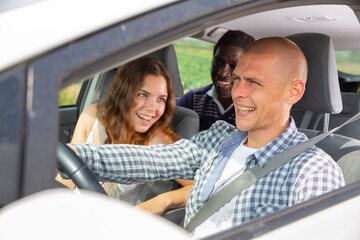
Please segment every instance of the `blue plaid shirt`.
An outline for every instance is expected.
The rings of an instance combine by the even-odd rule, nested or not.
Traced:
[[[183,139],[171,145],[142,146],[136,145],[72,145],[77,153],[83,160],[100,181],[112,181],[122,183],[129,183],[158,180],[178,179],[195,179],[186,207],[185,225],[209,198],[215,184],[234,150],[248,134],[245,132],[241,132],[235,127],[223,121],[217,121],[211,128],[196,135],[189,140]],[[232,217],[232,225],[235,226],[257,217],[263,216],[338,188],[344,185],[344,179],[340,168],[329,155],[317,147],[313,146],[266,176],[253,185],[236,196],[236,202]],[[306,140],[306,136],[298,131],[292,118],[288,128],[278,137],[248,157],[244,169],[249,169],[257,163],[262,167],[266,165],[273,156],[282,151]]]

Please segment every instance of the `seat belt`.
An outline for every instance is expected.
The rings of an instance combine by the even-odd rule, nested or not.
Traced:
[[[98,120],[98,124],[99,136],[100,144],[104,144],[107,138],[107,136],[105,132],[105,130],[103,126],[100,122],[100,120]]]
[[[191,233],[200,225],[221,208],[241,192],[255,183],[260,179],[279,167],[309,148],[344,126],[356,120],[360,119],[360,113],[357,114],[339,126],[327,132],[323,133],[295,146],[280,152],[271,159],[267,165],[262,168],[257,164],[253,167],[242,174],[229,183],[213,195],[199,210],[184,228]]]

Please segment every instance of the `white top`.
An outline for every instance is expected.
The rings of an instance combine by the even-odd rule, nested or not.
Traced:
[[[226,112],[230,110],[233,106],[233,104],[232,104],[225,110],[219,100],[217,94],[215,90],[215,86],[213,84],[212,88],[207,91],[207,95],[213,98],[214,102],[217,104],[219,112],[223,115]]]
[[[86,143],[89,143],[94,144],[93,139],[94,131],[95,129],[98,125],[98,119],[96,119],[89,134],[87,138]]]
[[[116,198],[120,198],[120,199],[135,205],[139,195],[144,186],[143,182],[140,184],[117,184],[116,189],[112,189],[113,194],[110,195]],[[87,138],[86,143],[94,144],[93,138],[94,132],[96,128],[98,125],[98,119],[96,119],[89,134]]]
[[[244,167],[246,162],[246,158],[257,151],[259,149],[249,148],[242,144],[248,139],[245,139],[234,151],[231,156],[222,173],[215,185],[211,196],[237,177],[244,172]],[[232,215],[234,211],[236,198],[232,199],[232,200],[210,217],[203,223],[197,227],[194,233],[194,237],[201,238],[226,229],[230,228],[232,225]]]

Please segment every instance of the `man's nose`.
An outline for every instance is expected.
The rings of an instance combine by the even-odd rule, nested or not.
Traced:
[[[224,64],[221,69],[221,70],[220,74],[222,78],[228,77],[231,76],[232,72],[231,68],[229,64]]]
[[[233,98],[243,98],[247,96],[248,94],[248,89],[247,85],[245,81],[237,80],[236,82],[235,80],[232,90],[232,94]]]

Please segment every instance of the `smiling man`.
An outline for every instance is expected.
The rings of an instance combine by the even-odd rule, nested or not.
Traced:
[[[307,75],[307,65],[305,57],[295,44],[291,45],[287,40],[279,38],[271,38],[262,40],[253,45],[251,49],[242,53],[246,56],[242,57],[233,73],[234,78],[233,99],[236,109],[236,125],[240,130],[248,132],[248,138],[247,145],[256,148],[262,147],[280,135],[289,125],[289,115],[291,107],[301,98],[304,92]]]
[[[211,128],[196,135],[189,140],[184,139],[170,145],[141,146],[127,145],[105,145],[101,146],[85,145],[70,145],[100,180],[128,183],[179,178],[195,180],[186,205],[185,225],[208,200],[214,194],[236,177],[257,164],[263,167],[278,153],[307,140],[306,136],[298,131],[290,114],[291,106],[301,98],[304,92],[307,75],[307,63],[304,55],[297,45],[285,38],[275,37],[258,40],[243,52],[233,73],[234,83],[232,90],[232,96],[236,110],[236,127],[222,121],[217,121]],[[194,236],[201,237],[244,223],[250,220],[285,208],[340,187],[344,185],[344,179],[340,168],[329,155],[317,147],[313,146],[270,173],[242,192],[195,229]]]
[[[183,96],[177,101],[177,105],[191,109],[195,111],[199,115],[200,123],[199,129],[200,131],[208,129],[216,120],[223,120],[235,126],[235,116],[233,104],[231,96],[231,91],[233,84],[232,73],[236,65],[243,50],[256,40],[253,37],[239,30],[235,31],[230,30],[225,33],[214,46],[212,63],[211,68],[211,77],[213,83],[207,86],[192,90]]]

